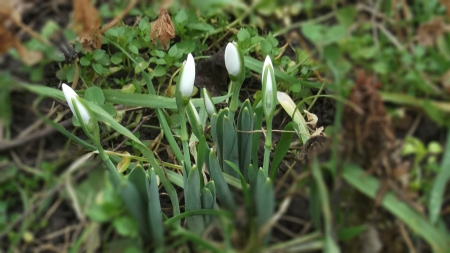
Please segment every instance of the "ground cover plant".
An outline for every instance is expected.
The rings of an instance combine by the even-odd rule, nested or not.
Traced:
[[[104,0],[42,1],[8,0],[0,2],[0,248],[4,252],[387,252],[449,252],[450,246],[450,66],[450,3],[446,1],[283,1],[164,1],[160,2]]]

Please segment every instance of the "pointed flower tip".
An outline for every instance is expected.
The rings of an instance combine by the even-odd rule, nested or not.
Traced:
[[[76,93],[71,87],[64,83],[62,85],[62,90],[68,104],[74,116],[78,119],[77,115],[74,108],[73,101],[75,101],[78,110],[81,116],[83,121],[86,125],[88,124],[91,117],[88,111],[82,103],[80,102],[79,97]]]
[[[269,66],[273,68],[272,62],[268,54],[265,59],[265,61],[263,67],[263,71],[265,70],[267,66]]]
[[[227,70],[230,75],[236,76],[240,73],[241,69],[241,64],[238,50],[236,46],[236,44],[234,41],[233,43],[229,42],[226,47],[225,52],[225,63]]]
[[[185,97],[189,97],[192,93],[195,80],[195,62],[193,57],[191,53],[189,53],[187,57],[186,61],[184,61],[180,81],[180,91],[182,96]]]
[[[206,88],[203,88],[203,96],[206,110],[209,115],[211,115],[215,113],[216,111],[214,104],[210,95]]]

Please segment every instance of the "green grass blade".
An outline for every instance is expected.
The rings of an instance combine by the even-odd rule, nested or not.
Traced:
[[[317,160],[317,157],[314,156],[312,164],[312,175],[316,184],[321,205],[325,226],[325,244],[324,253],[337,253],[341,251],[333,238],[332,227],[332,216],[329,199],[328,192],[322,174],[321,169]]]
[[[281,136],[280,140],[277,144],[273,157],[270,170],[270,177],[272,181],[276,179],[275,178],[277,174],[278,168],[281,162],[289,150],[292,139],[294,135],[293,130],[294,130],[292,121],[285,126],[284,131]]]
[[[172,133],[163,111],[161,109],[157,109],[156,111],[159,121],[159,122],[164,133],[164,135],[170,146],[172,151],[180,164],[183,159],[184,159],[181,151]]]
[[[253,135],[252,140],[252,149],[251,147],[252,153],[252,163],[255,168],[258,168],[259,161],[258,150],[260,142],[260,137],[261,133],[256,131]],[[253,115],[254,129],[252,130],[259,131],[263,128],[262,127],[263,116],[262,107],[254,109],[255,113]]]
[[[304,87],[313,88],[319,89],[321,86],[321,84],[316,82],[312,82],[301,80],[300,80],[288,74],[283,72],[277,68],[274,68],[275,76],[291,84],[298,83],[302,86]],[[250,56],[244,56],[244,58],[245,66],[251,70],[261,74],[263,67],[263,63],[257,60]]]
[[[450,127],[447,131],[447,136],[445,152],[443,158],[439,173],[435,179],[430,193],[429,200],[429,205],[428,205],[430,216],[430,220],[432,224],[436,224],[438,220],[442,205],[446,186],[450,178]]]
[[[385,208],[395,215],[399,219],[405,223],[412,231],[429,243],[435,253],[442,253],[447,252],[450,247],[450,238],[448,234],[441,230],[433,226],[425,218],[406,203],[399,201],[397,197],[389,191],[384,197],[381,204]],[[352,164],[347,164],[344,166],[343,175],[344,179],[352,186],[364,194],[372,198],[375,198],[380,185],[378,181],[373,177],[365,174],[363,170],[357,166]]]

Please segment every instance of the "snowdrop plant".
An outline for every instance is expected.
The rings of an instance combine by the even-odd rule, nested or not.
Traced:
[[[239,93],[243,82],[245,77],[245,67],[243,55],[242,51],[239,46],[236,42],[231,42],[227,44],[225,51],[225,65],[227,69],[230,78],[232,82],[230,90],[232,92],[232,96],[229,108],[231,113],[235,113],[239,104]]]
[[[180,70],[179,79],[176,90],[176,95],[177,105],[181,121],[181,140],[183,148],[183,161],[180,161],[183,167],[183,179],[185,198],[185,211],[194,211],[202,208],[200,200],[201,198],[201,187],[203,183],[201,180],[201,167],[193,166],[191,165],[189,144],[188,142],[189,136],[187,129],[187,125],[186,112],[192,129],[197,138],[202,139],[203,131],[198,113],[190,100],[193,89],[195,78],[195,64],[193,56],[189,53]],[[202,216],[192,216],[186,218],[188,228],[198,234],[202,232],[205,226],[204,224],[205,220]]]
[[[273,66],[271,60],[269,56],[267,56],[264,63],[262,73],[262,100],[264,115],[265,113],[267,131],[265,143],[265,150],[263,166],[263,170],[266,176],[268,176],[270,152],[272,145],[272,122],[277,100],[276,93],[277,95],[275,78]]]
[[[98,122],[93,113],[84,100],[79,97],[72,88],[67,85],[68,84],[62,83],[62,89],[63,93],[70,108],[75,117],[78,121],[85,134],[89,137],[96,147],[98,151],[100,156],[107,166],[111,174],[111,179],[114,184],[118,184],[121,180],[118,172],[108,156],[101,145],[100,138]]]

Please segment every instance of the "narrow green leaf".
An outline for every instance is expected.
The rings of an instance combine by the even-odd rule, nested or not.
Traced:
[[[323,215],[325,226],[325,247],[324,252],[329,253],[337,253],[341,251],[333,238],[332,223],[332,216],[329,199],[328,193],[322,174],[321,169],[317,160],[318,159],[314,155],[312,165],[312,175],[316,184],[317,188]]]
[[[225,161],[239,176],[241,183],[243,193],[247,210],[247,215],[248,217],[252,217],[253,214],[254,216],[252,201],[250,191],[248,185],[239,169],[238,170],[237,165],[229,161]]]
[[[131,182],[127,180],[126,183],[119,188],[119,192],[124,203],[130,213],[136,220],[138,224],[140,235],[145,239],[149,239],[149,230],[147,217],[145,204],[143,202],[137,189]]]
[[[224,116],[223,121],[223,163],[223,167],[222,167],[224,172],[233,176],[238,176],[224,161],[229,161],[235,164],[239,163],[238,159],[237,136],[236,130],[234,124],[228,116]]]
[[[225,109],[219,111],[218,115],[217,116],[215,129],[217,141],[215,142],[217,149],[218,156],[220,164],[224,165],[223,164],[224,159],[223,158],[224,153],[223,149],[224,137],[224,130],[223,125],[224,125],[223,121],[225,115],[228,115],[229,111],[226,107]],[[223,171],[223,166],[221,166],[221,167]]]
[[[216,188],[217,197],[221,205],[226,209],[230,211],[235,211],[236,207],[233,197],[229,188],[223,176],[222,171],[220,168],[219,162],[212,148],[210,150],[209,157],[206,161],[207,167],[213,181],[214,181]]]
[[[256,188],[256,197],[257,219],[258,229],[262,229],[264,225],[268,222],[273,215],[275,210],[275,196],[272,181],[267,176],[266,178],[263,169],[259,169]],[[268,232],[265,236],[264,243],[267,244],[270,235],[270,231],[266,231]]]
[[[209,188],[205,186],[202,190],[201,196],[201,200],[202,208],[205,209],[214,209],[215,199],[215,198],[213,195],[213,194]],[[208,226],[211,222],[213,217],[210,215],[204,215],[204,222],[205,226]],[[214,187],[214,185],[212,182],[212,187]]]
[[[253,164],[255,168],[257,168],[259,163],[258,149],[260,144],[260,137],[261,133],[256,131],[253,135],[252,142],[252,164]],[[254,109],[255,113],[253,115],[254,129],[252,130],[259,131],[262,129],[262,124],[263,116],[262,107]]]
[[[429,243],[435,253],[441,253],[448,252],[450,245],[449,234],[445,231],[433,226],[419,213],[406,203],[399,201],[397,197],[392,193],[388,191],[385,195],[382,201],[382,206],[392,213],[399,219],[405,223],[413,232],[417,234]],[[377,179],[369,175],[363,170],[357,166],[352,164],[345,164],[343,167],[343,178],[352,186],[364,194],[372,198],[375,198],[380,185]]]
[[[310,88],[314,88],[319,89],[321,86],[321,84],[316,82],[312,82],[301,80],[298,79],[288,74],[283,72],[277,68],[275,70],[274,68],[275,76],[287,82],[288,83],[300,83],[302,86]],[[258,73],[261,74],[263,67],[263,63],[257,60],[250,56],[244,56],[244,58],[245,66],[249,69]]]
[[[170,129],[169,125],[163,112],[162,109],[157,109],[156,111],[159,121],[160,124],[166,138],[170,146],[172,151],[180,164],[183,159],[184,159],[181,151]]]
[[[146,174],[141,166],[138,166],[132,170],[128,177],[128,180],[135,186],[139,193],[141,198],[146,206],[148,202],[146,182]]]
[[[152,167],[145,177],[146,188],[148,195],[148,214],[150,231],[152,240],[157,248],[163,246],[164,242],[164,228],[163,224],[162,213],[160,204],[159,193],[156,175],[154,170]]]
[[[434,181],[431,192],[429,198],[429,205],[428,205],[430,216],[430,220],[432,224],[436,224],[438,220],[442,205],[446,186],[450,179],[450,127],[447,131],[447,136],[445,152],[443,156],[442,164],[441,165],[440,170]]]
[[[185,211],[201,210],[201,202],[200,181],[200,177],[197,171],[197,167],[193,165],[188,174],[185,187]],[[186,219],[188,228],[195,233],[200,234],[204,231],[204,222],[203,217],[199,216],[191,216]]]
[[[249,132],[253,131],[253,112],[249,100],[247,99],[242,106],[238,118],[238,127],[237,125],[238,130],[237,135],[238,143],[239,165],[241,172],[248,182],[248,168],[251,162],[252,149],[252,140],[253,134]]]
[[[294,135],[293,130],[294,130],[292,121],[285,126],[284,131],[286,131],[281,134],[280,140],[277,144],[273,157],[271,165],[270,174],[270,178],[274,181],[277,174],[278,168],[281,162],[287,153],[290,147],[291,142]]]

